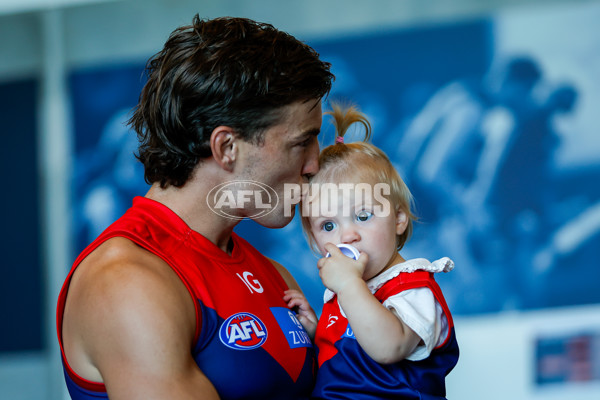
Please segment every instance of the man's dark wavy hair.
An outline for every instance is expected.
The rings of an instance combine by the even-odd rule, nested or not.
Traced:
[[[149,60],[147,67],[148,78],[129,124],[137,132],[140,145],[136,157],[144,164],[146,183],[160,182],[161,187],[173,186],[180,187],[185,184],[197,164],[211,155],[209,139],[212,132],[217,126],[229,126],[244,140],[261,145],[264,130],[279,122],[283,116],[282,107],[296,102],[322,98],[329,93],[334,76],[330,71],[330,64],[320,60],[316,51],[287,33],[275,29],[272,25],[243,18],[225,17],[204,21],[196,14],[191,25],[181,27],[172,32],[163,49]]]

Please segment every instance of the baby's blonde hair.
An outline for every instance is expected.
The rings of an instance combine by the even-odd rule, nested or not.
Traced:
[[[412,222],[417,219],[412,210],[414,201],[411,193],[385,153],[375,146],[367,142],[371,136],[371,126],[366,116],[359,111],[355,106],[344,107],[336,103],[331,104],[332,111],[324,113],[332,116],[336,132],[336,143],[324,148],[319,155],[320,171],[311,178],[310,183],[339,181],[351,173],[365,181],[388,184],[390,188],[390,193],[388,197],[392,205],[392,212],[404,211],[408,221],[406,229],[401,235],[397,235],[396,244],[398,252],[412,235],[413,226]],[[360,142],[344,143],[337,138],[346,136],[349,127],[357,122],[365,128],[365,138]],[[301,220],[304,232],[311,248],[318,254],[316,242],[311,230],[309,216],[303,214]]]

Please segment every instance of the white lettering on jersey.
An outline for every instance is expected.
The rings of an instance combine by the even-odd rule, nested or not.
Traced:
[[[248,279],[254,275],[246,270],[241,276],[239,273],[236,274],[248,288],[250,291],[250,293],[255,293],[253,292],[261,293],[265,290],[257,279],[251,281]]]
[[[254,320],[248,320],[239,323],[239,325],[235,324],[231,324],[231,330],[228,341],[230,344],[235,342],[238,340],[246,341],[251,339],[253,332],[257,338],[265,337],[265,332],[259,328]]]
[[[292,337],[293,343],[294,344],[296,345],[301,344],[306,344],[311,343],[310,338],[307,333],[303,330],[301,331],[289,331],[290,336]]]
[[[328,328],[337,322],[338,318],[337,316],[333,315],[329,315],[328,319],[328,323],[327,328]]]

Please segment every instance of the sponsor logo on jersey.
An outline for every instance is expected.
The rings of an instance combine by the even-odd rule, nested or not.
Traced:
[[[343,337],[354,339],[356,339],[352,329],[350,325],[351,324],[348,324],[344,333],[342,336]]]
[[[224,321],[219,331],[219,336],[222,343],[228,347],[237,350],[249,350],[257,348],[263,345],[267,338],[267,329],[263,322],[257,317],[249,313],[238,313],[231,316]]]
[[[249,278],[254,278],[253,274],[247,271],[245,271],[241,276],[238,272],[236,274],[248,288],[251,294],[255,292],[258,293],[263,293],[264,289],[261,284],[257,279],[252,279],[252,280]]]
[[[276,320],[283,332],[289,344],[290,348],[312,347],[312,343],[307,333],[294,313],[285,307],[271,307],[271,311]]]
[[[332,315],[330,314],[328,318],[328,325],[325,327],[328,328],[336,323],[338,319],[338,316]]]

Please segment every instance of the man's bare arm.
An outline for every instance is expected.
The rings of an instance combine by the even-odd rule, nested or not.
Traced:
[[[63,326],[63,338],[67,359],[74,370],[84,378],[104,383],[110,398],[114,400],[125,399],[219,399],[216,391],[211,383],[197,366],[191,354],[191,348],[196,326],[196,317],[193,300],[182,282],[163,260],[123,238],[116,238],[108,241],[85,259],[73,276],[66,305]]]

